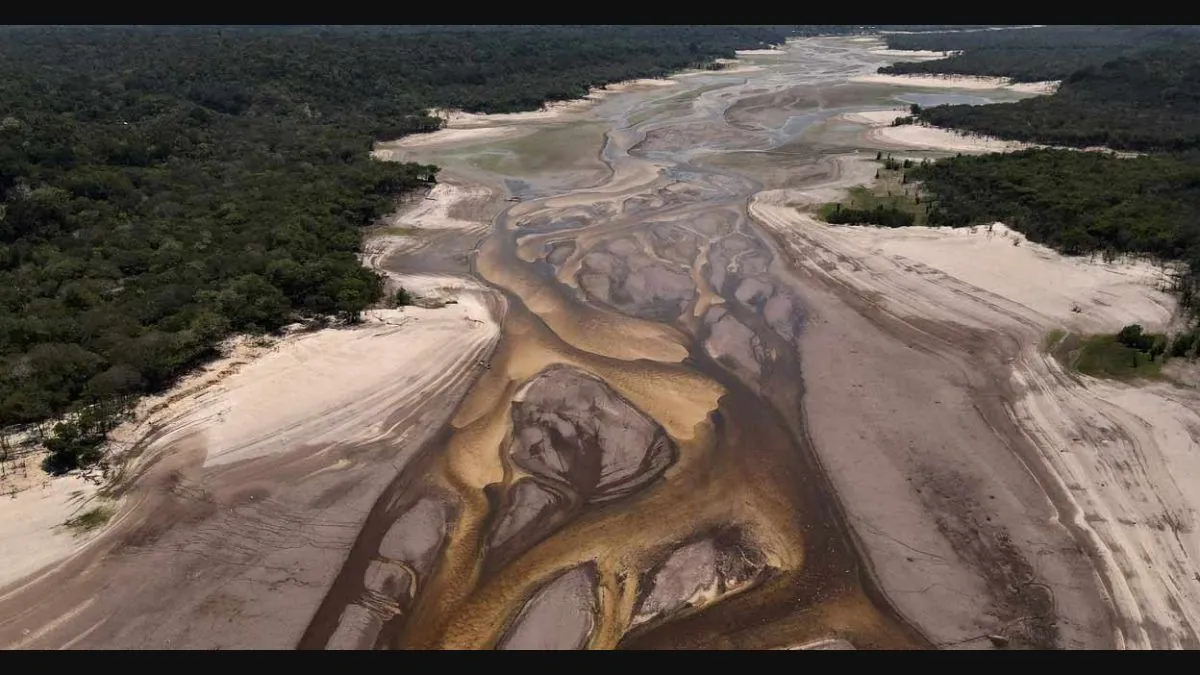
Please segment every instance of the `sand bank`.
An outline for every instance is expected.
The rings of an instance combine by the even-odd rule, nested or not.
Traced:
[[[919,150],[929,150],[971,153],[1010,152],[1039,146],[1032,144],[1005,140],[946,129],[916,124],[890,126],[894,120],[908,115],[907,111],[894,110],[863,111],[839,115],[836,119],[871,127],[865,135],[864,139],[869,147],[890,147]]]
[[[940,51],[918,50],[900,50],[883,48],[869,50],[870,54],[887,57],[897,57],[902,60],[917,60],[947,58],[956,52]]]
[[[91,540],[92,534],[77,533],[64,526],[65,522],[98,506],[95,496],[98,489],[96,482],[74,475],[52,478],[41,469],[40,462],[46,453],[38,452],[5,464],[6,475],[0,478],[0,543],[0,589],[56,560],[67,557]]]
[[[1176,300],[1160,289],[1164,270],[1142,262],[1108,264],[1059,255],[1000,225],[970,229],[834,227],[816,221],[789,205],[812,203],[808,195],[761,193],[750,206],[756,218],[783,235],[808,269],[870,301],[878,311],[939,337],[924,343],[940,353],[939,340],[959,341],[975,355],[962,362],[971,374],[986,363],[979,348],[993,338],[999,354],[1009,353],[1007,369],[1013,404],[1008,414],[1021,433],[1011,442],[1031,449],[1024,457],[1052,497],[1054,508],[1034,518],[1035,502],[1026,501],[1025,537],[1061,522],[1079,533],[1117,613],[1112,629],[1094,625],[1090,631],[1113,630],[1117,644],[1128,647],[1196,647],[1200,621],[1200,543],[1193,524],[1200,505],[1200,485],[1194,480],[1200,459],[1200,400],[1195,391],[1159,384],[1140,386],[1073,377],[1037,348],[1046,332],[1056,327],[1078,332],[1113,332],[1134,321],[1158,331],[1175,318]],[[814,438],[819,445],[836,441],[838,432],[815,414],[843,394],[823,382],[834,375],[817,356],[817,347],[851,349],[863,360],[869,331],[864,327],[853,341],[818,319],[811,333],[813,356],[805,373]],[[899,534],[913,529],[906,516],[875,513],[859,502],[868,542],[875,527],[925,552],[937,552],[937,547]],[[1061,610],[1071,601],[1068,576],[1059,581],[1041,569]],[[889,387],[888,381],[916,377],[897,373],[881,379],[894,365],[876,359],[872,387]],[[855,504],[856,482],[865,480],[880,495],[887,486],[858,476],[843,483],[849,504]],[[902,572],[884,568],[880,573],[892,588],[903,587]],[[932,425],[915,436],[922,445],[937,441]],[[1067,630],[1067,644],[1085,645],[1084,633]],[[915,418],[938,407],[923,405],[908,412]],[[838,371],[843,379],[856,369],[844,361]],[[951,587],[963,582],[948,574],[941,585]],[[941,405],[949,402],[948,390],[935,395]],[[837,307],[830,304],[823,318],[832,319]],[[901,608],[910,600],[898,596]]]
[[[453,145],[469,145],[477,143],[490,142],[521,135],[522,130],[514,126],[467,127],[448,126],[433,132],[410,135],[396,141],[378,143],[372,153],[373,157],[385,161],[394,161],[400,159],[396,151],[420,148],[425,150],[438,149]]]
[[[786,53],[785,49],[771,48],[768,49],[735,50],[736,56],[762,56],[781,55]]]
[[[851,82],[872,83],[877,84],[970,90],[988,90],[1005,89],[1022,93],[1039,94],[1050,94],[1057,90],[1059,83],[1055,81],[1037,82],[1014,82],[1009,78],[954,75],[890,75],[874,73],[850,78]]]
[[[1070,376],[1055,359],[1028,349],[1021,360],[1013,379],[1025,392],[1013,412],[1031,434],[1076,511],[1073,522],[1100,553],[1100,567],[1118,616],[1120,643],[1128,649],[1200,647],[1200,537],[1196,526],[1200,503],[1200,395],[1195,389],[1164,384],[1131,385]]]
[[[1001,139],[994,137],[921,124],[891,125],[895,120],[909,115],[907,110],[891,110],[863,111],[842,114],[833,119],[869,126],[870,130],[865,134],[864,139],[870,147],[878,147],[970,153],[1011,152],[1035,148],[1107,153],[1120,158],[1142,157],[1142,153],[1114,150],[1101,146],[1079,148],[1031,143]]]

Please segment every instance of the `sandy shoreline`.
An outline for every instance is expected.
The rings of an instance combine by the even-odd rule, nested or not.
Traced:
[[[884,110],[880,111],[866,111],[841,114],[837,119],[870,127],[865,138],[869,143],[898,148],[975,153],[1010,152],[1043,146],[1015,141],[1010,141],[919,124],[891,126],[893,121],[908,115],[907,111]]]
[[[854,77],[849,81],[856,82],[892,85],[971,90],[991,90],[1002,89],[1031,94],[1050,94],[1057,90],[1059,82],[1055,81],[1037,82],[1014,82],[1008,78],[954,75],[923,75],[919,74],[891,75],[874,73]]]
[[[1081,148],[1048,145],[1009,140],[973,133],[921,124],[891,125],[895,120],[909,115],[908,111],[892,110],[863,111],[841,114],[833,119],[864,125],[870,127],[864,138],[873,147],[891,147],[907,149],[972,153],[1013,152],[1029,149],[1050,149],[1089,152],[1101,152],[1122,158],[1140,157],[1142,153],[1115,150],[1099,146]]]
[[[584,112],[606,98],[616,94],[640,90],[676,86],[675,75],[669,78],[657,79],[646,78],[619,82],[600,87],[593,87],[583,98],[566,101],[555,101],[545,104],[541,109],[534,111],[510,113],[471,113],[458,110],[430,109],[429,115],[444,118],[448,130],[463,130],[478,127],[503,128],[499,125],[545,122]],[[400,142],[419,143],[418,139],[434,134],[421,134],[407,137]]]

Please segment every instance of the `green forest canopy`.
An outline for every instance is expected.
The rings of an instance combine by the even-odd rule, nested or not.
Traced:
[[[1120,150],[1182,152],[1200,149],[1200,43],[1193,41],[1186,44],[1161,46],[1085,68],[1068,75],[1053,95],[1035,97],[1012,103],[977,106],[951,105],[922,109],[917,116],[920,120],[939,126],[962,129],[1008,139],[1076,147],[1101,145]]]
[[[1060,80],[1079,70],[1158,46],[1196,40],[1200,35],[1200,28],[1193,26],[1044,26],[1031,28],[958,32],[931,32],[884,35],[888,48],[902,50],[925,50],[957,53],[946,59],[916,62],[902,62],[880,68],[879,72],[889,74],[952,74],[1008,77],[1021,82]]]
[[[374,140],[436,129],[441,122],[424,111],[435,106],[496,113],[536,108],[549,100],[576,98],[595,85],[707,65],[738,50],[780,43],[798,28],[763,26],[470,27],[466,28],[240,27],[226,28],[6,27],[0,36],[0,427],[35,422],[83,408],[80,427],[62,427],[56,437],[50,468],[62,471],[89,454],[123,405],[139,394],[160,388],[207,355],[231,331],[273,330],[300,317],[340,314],[351,318],[380,296],[380,280],[358,263],[361,227],[391,210],[395,198],[435,179],[436,167],[371,161],[368,152]]]

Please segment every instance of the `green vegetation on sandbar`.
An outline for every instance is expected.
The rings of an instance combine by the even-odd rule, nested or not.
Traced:
[[[845,200],[822,205],[818,210],[818,215],[823,221],[833,224],[874,225],[884,227],[902,227],[926,224],[927,207],[923,202],[917,185],[910,183],[905,175],[904,170],[915,166],[911,160],[896,160],[889,156],[878,155],[877,159],[884,163],[876,175],[876,181],[870,186],[857,186],[849,189]]]
[[[1164,334],[1146,333],[1141,325],[1133,324],[1125,327],[1116,334],[1083,336],[1072,334],[1060,329],[1049,332],[1043,342],[1043,348],[1071,370],[1094,377],[1124,380],[1161,378],[1163,365],[1172,358],[1195,359],[1200,342],[1200,331],[1190,331],[1172,337]]]
[[[1162,363],[1143,352],[1123,345],[1113,335],[1098,335],[1079,339],[1077,343],[1069,336],[1059,348],[1064,351],[1063,357],[1068,365],[1078,372],[1095,377],[1119,379],[1148,379],[1160,376]]]

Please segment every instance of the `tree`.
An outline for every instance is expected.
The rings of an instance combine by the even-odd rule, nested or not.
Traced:
[[[261,277],[255,274],[247,274],[232,280],[218,295],[216,300],[222,315],[229,318],[230,326],[236,330],[247,330],[253,332],[278,329],[288,321],[290,308],[287,299],[280,290]]]
[[[1132,324],[1123,327],[1116,337],[1117,341],[1123,345],[1133,349],[1145,351],[1149,348],[1154,339],[1143,333],[1143,327],[1138,324]]]

